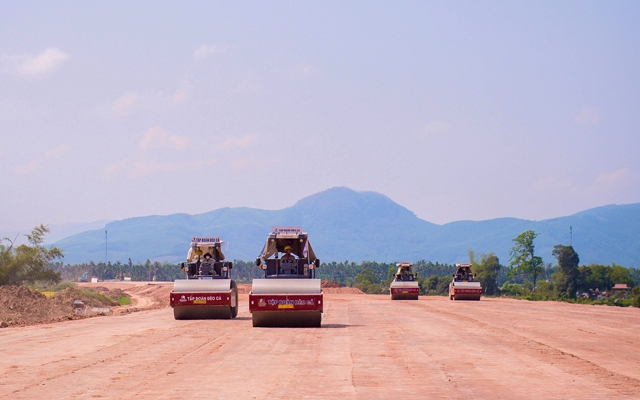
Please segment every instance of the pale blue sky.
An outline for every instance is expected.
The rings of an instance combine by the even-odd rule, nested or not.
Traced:
[[[571,214],[594,206],[640,202],[640,3],[635,1],[465,2],[160,2],[20,2],[0,2],[0,231],[28,229],[39,223],[58,224],[182,212],[195,214],[231,205],[277,210],[291,205],[301,198],[334,186],[381,192],[431,223],[510,217],[542,219]]]

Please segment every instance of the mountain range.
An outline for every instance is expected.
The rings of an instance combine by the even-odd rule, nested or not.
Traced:
[[[223,208],[197,215],[181,214],[139,217],[106,223],[104,228],[89,230],[58,240],[54,244],[62,249],[67,263],[115,261],[128,262],[129,258],[134,262],[156,261],[177,262],[185,260],[191,236],[218,236],[225,241],[225,254],[229,260],[253,260],[261,251],[267,236],[273,226],[300,226],[307,232],[316,253],[322,261],[370,261],[387,262],[424,260],[443,263],[468,262],[467,250],[471,249],[477,254],[494,252],[503,264],[509,263],[509,252],[514,243],[513,239],[526,230],[533,230],[539,234],[535,241],[536,252],[547,263],[555,263],[551,253],[555,244],[573,244],[582,264],[598,263],[608,265],[614,263],[627,267],[640,267],[640,203],[624,205],[609,205],[591,209],[569,216],[538,221],[533,221],[514,218],[501,218],[482,221],[459,221],[438,225],[420,219],[414,213],[381,194],[374,192],[357,192],[345,187],[337,187],[306,197],[290,207],[279,210],[264,210],[248,208]]]

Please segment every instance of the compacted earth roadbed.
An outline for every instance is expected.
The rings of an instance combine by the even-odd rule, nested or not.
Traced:
[[[387,295],[327,294],[322,328],[253,328],[246,294],[241,294],[238,318],[228,320],[175,320],[171,308],[167,307],[123,315],[24,327],[0,329],[0,398],[24,399],[43,398],[85,399],[90,398],[136,399],[223,398],[233,399],[270,398],[288,399],[311,398],[452,398],[456,399],[535,398],[634,398],[640,391],[640,347],[636,342],[640,329],[639,309],[486,298],[479,302],[452,302],[446,297],[423,297],[411,302],[390,302]]]

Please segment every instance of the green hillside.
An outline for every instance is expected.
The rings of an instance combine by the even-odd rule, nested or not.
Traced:
[[[503,218],[484,221],[459,221],[441,225],[432,224],[418,218],[410,211],[383,195],[373,192],[358,192],[341,187],[327,190],[303,199],[291,207],[274,211],[245,208],[225,208],[198,215],[179,214],[134,218],[108,223],[108,261],[139,262],[150,260],[177,262],[185,258],[191,236],[202,235],[220,236],[224,240],[227,259],[252,260],[258,255],[272,226],[281,225],[297,225],[307,231],[316,252],[323,261],[358,261],[367,260],[383,262],[402,260],[424,260],[451,263],[468,261],[467,251],[470,247],[477,253],[495,252],[503,263],[508,262],[509,251],[513,244],[512,239],[525,230],[531,229],[541,234],[536,240],[537,252],[547,262],[555,262],[550,253],[555,244],[570,244],[569,227],[573,227],[573,244],[583,264],[593,263],[608,264],[614,263],[628,267],[640,267],[640,204],[600,206],[571,216],[539,221],[531,221],[512,218]],[[105,260],[105,238],[104,229],[83,232],[56,242],[64,251],[66,263],[97,262]]]

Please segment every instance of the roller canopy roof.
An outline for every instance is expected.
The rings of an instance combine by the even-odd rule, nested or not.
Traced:
[[[398,262],[397,264],[396,262],[397,270],[396,275],[401,275],[399,274],[406,273],[413,274],[411,268],[413,264],[410,262]]]
[[[276,233],[270,233],[264,247],[259,257],[265,260],[279,252],[284,253],[285,246],[291,246],[293,254],[299,258],[309,259],[311,262],[315,261],[316,256],[308,239],[307,233],[284,234]]]
[[[200,260],[204,260],[205,254],[209,253],[213,260],[221,261],[225,259],[225,256],[222,251],[221,246],[224,243],[221,241],[217,243],[210,243],[192,242],[191,247],[188,252],[187,259],[188,262],[194,262],[198,260],[197,250],[201,250]]]

